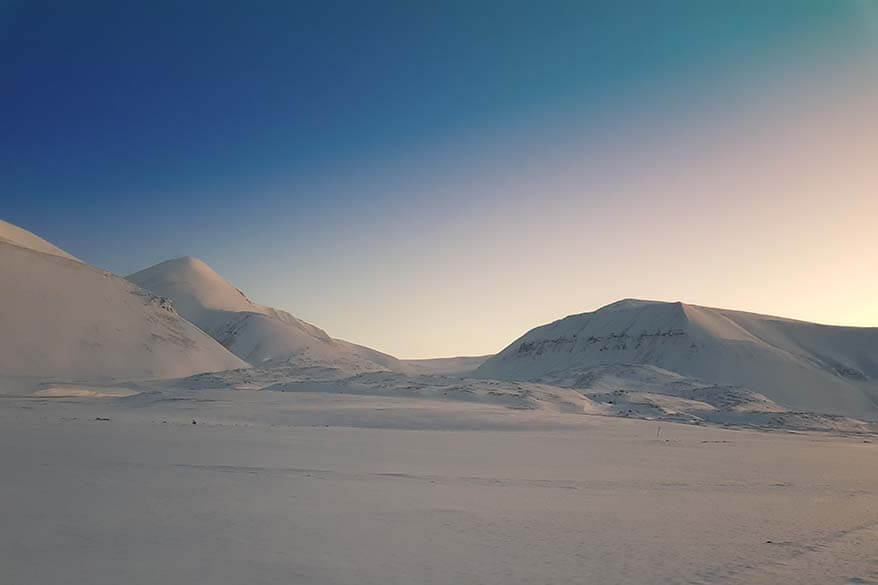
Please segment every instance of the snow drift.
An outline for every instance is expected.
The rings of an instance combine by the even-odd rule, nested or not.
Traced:
[[[609,364],[648,364],[714,384],[742,386],[761,394],[785,407],[874,419],[878,413],[878,329],[830,326],[750,313],[667,302],[623,300],[589,313],[574,315],[531,330],[479,367],[476,374],[490,378],[536,380],[574,368],[580,369]]]
[[[349,373],[388,370],[407,372],[409,368],[394,357],[356,344],[331,338],[325,331],[300,319],[285,311],[253,303],[243,292],[226,281],[203,261],[189,256],[166,261],[128,276],[128,280],[159,295],[173,299],[179,313],[197,325],[238,356],[255,366],[268,367],[291,365],[302,367],[327,365]]]
[[[149,293],[122,279],[78,261],[62,250],[26,231],[4,222],[0,226],[0,271],[4,279],[0,291],[0,322],[4,330],[0,342],[0,374],[14,376],[41,376],[87,378],[161,378],[187,376],[193,373],[247,367],[243,362],[175,312],[172,302]]]

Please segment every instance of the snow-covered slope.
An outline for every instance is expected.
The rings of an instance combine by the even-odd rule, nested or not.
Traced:
[[[590,313],[573,315],[530,331],[477,369],[479,376],[507,379],[531,380],[568,369],[607,364],[649,364],[711,383],[746,387],[790,408],[870,418],[878,417],[878,329],[828,326],[756,314],[676,303],[633,300],[623,300]]]
[[[483,356],[464,356],[444,358],[416,359],[409,359],[403,360],[412,370],[415,373],[419,374],[452,375],[460,375],[469,374],[475,371],[478,367],[493,355],[485,355]]]
[[[325,331],[298,318],[285,311],[253,303],[238,289],[226,281],[203,261],[189,256],[166,261],[129,276],[128,280],[159,295],[173,299],[179,313],[197,325],[234,353],[251,364],[262,367],[286,365],[306,366],[327,365],[350,373],[386,370],[405,372],[409,369],[396,358],[371,349],[348,342],[330,338]]]
[[[3,224],[4,235],[14,234],[16,243],[0,242],[0,326],[0,375],[81,378],[161,378],[185,376],[193,373],[247,367],[243,362],[175,312],[171,302],[151,294],[122,279],[72,259],[67,254],[33,235],[5,229],[10,224]],[[25,248],[22,244],[33,244],[36,249]]]
[[[24,229],[0,219],[0,241],[17,246],[65,258],[79,262],[80,260],[55,245]]]

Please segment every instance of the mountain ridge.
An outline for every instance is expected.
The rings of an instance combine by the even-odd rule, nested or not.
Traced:
[[[480,366],[476,372],[479,376],[529,380],[569,368],[613,364],[648,364],[715,383],[740,385],[761,393],[788,407],[834,413],[876,416],[878,408],[878,329],[823,325],[772,316],[672,302],[623,299],[594,311],[572,315],[532,329]]]
[[[82,263],[82,261],[71,254],[48,241],[25,229],[0,219],[0,242],[1,242],[44,253],[57,256]]]
[[[173,299],[179,312],[239,357],[256,367],[329,365],[352,373],[387,370],[407,373],[412,369],[395,357],[355,343],[332,338],[322,329],[296,317],[287,311],[255,303],[248,298],[244,292],[227,281],[202,260],[189,256],[184,256],[162,262],[127,276],[128,280],[159,295]]]

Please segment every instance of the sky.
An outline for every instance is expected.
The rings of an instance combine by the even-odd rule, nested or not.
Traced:
[[[43,2],[0,1],[0,218],[31,230],[90,263],[123,275],[182,254],[199,257],[257,302],[283,308],[330,333],[404,358],[496,353],[531,327],[624,298],[649,298],[755,311],[832,324],[878,325],[878,0],[495,2]]]

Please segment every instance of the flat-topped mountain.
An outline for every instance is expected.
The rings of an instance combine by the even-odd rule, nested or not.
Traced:
[[[878,412],[878,329],[823,325],[764,315],[671,302],[648,301],[628,299],[611,304],[592,312],[573,315],[531,330],[479,367],[477,375],[494,378],[529,380],[570,369],[612,364],[648,364],[716,384],[743,386],[766,396],[787,407],[873,418]]]

